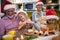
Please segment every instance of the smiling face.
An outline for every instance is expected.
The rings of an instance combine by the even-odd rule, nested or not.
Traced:
[[[14,8],[9,8],[11,9],[6,10],[6,15],[10,18],[12,18],[14,16],[15,10]]]
[[[16,9],[13,8],[6,10],[6,14],[11,16],[12,15],[14,14],[15,10]]]
[[[28,18],[27,17],[23,12],[21,12],[18,14],[19,20],[24,21]]]
[[[47,20],[49,24],[55,24],[56,20],[57,19],[51,19],[53,18]]]
[[[38,11],[42,10],[43,6],[42,4],[38,4],[36,7]]]

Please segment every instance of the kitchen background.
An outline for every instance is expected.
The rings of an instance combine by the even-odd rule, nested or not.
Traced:
[[[25,10],[28,14],[30,19],[32,15],[33,10],[34,11],[36,11],[35,4],[38,0],[7,0],[10,2],[16,5],[17,6],[16,11],[21,10],[19,9]],[[43,9],[45,9],[42,11],[48,11],[46,10],[52,9],[56,10],[58,16],[60,17],[60,0],[42,0],[44,4],[45,4]],[[1,7],[3,3],[7,1],[5,0],[0,0],[0,1]]]

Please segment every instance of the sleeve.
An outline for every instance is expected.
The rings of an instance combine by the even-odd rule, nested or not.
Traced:
[[[34,16],[35,13],[33,11],[32,16],[32,21],[35,21],[35,14]]]
[[[5,29],[3,24],[4,23],[0,22],[0,40],[1,40],[3,35],[4,35],[5,31],[4,29]]]
[[[37,22],[38,20],[36,16],[35,16],[37,12],[35,10],[32,14],[32,21]],[[43,15],[43,14],[42,13],[42,15]]]
[[[34,23],[34,28],[38,30],[40,30],[40,27],[39,23]]]
[[[46,16],[46,12],[43,12],[43,16]]]

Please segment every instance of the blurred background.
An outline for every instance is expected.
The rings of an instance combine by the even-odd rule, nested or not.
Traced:
[[[1,4],[0,9],[1,7],[1,13],[5,13],[3,11],[3,6],[10,3],[14,4],[18,7],[16,7],[16,11],[21,10],[19,9],[26,11],[28,14],[30,19],[32,15],[33,10],[34,11],[36,11],[36,9],[35,5],[38,0],[0,0],[0,6]],[[41,0],[44,4],[44,9],[43,7],[44,10],[42,11],[48,11],[46,10],[52,9],[56,10],[58,16],[60,17],[60,0]]]

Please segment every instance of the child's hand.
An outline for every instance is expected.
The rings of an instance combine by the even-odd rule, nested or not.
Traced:
[[[50,29],[47,27],[43,30],[48,31]]]
[[[30,23],[26,23],[26,28],[30,28],[34,25]]]
[[[29,19],[28,18],[27,23],[34,24],[34,22]]]
[[[40,20],[46,20],[46,18],[47,17],[43,16],[38,19]]]
[[[41,16],[38,20],[38,22],[40,22],[42,24],[46,24],[46,17],[44,15],[42,18]]]
[[[45,31],[49,30],[49,28],[45,25],[41,25],[42,30]]]
[[[35,23],[30,20],[29,19],[26,23],[26,27],[30,27],[29,28],[33,26],[34,24]]]

